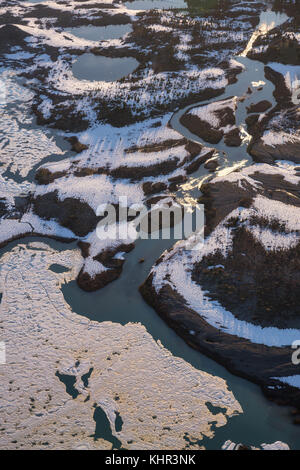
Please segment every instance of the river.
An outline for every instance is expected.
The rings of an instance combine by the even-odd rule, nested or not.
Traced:
[[[141,322],[156,341],[157,339],[174,355],[182,358],[196,368],[225,379],[230,389],[243,408],[243,414],[230,419],[227,425],[215,430],[215,437],[201,442],[208,449],[219,449],[225,441],[229,439],[235,442],[241,442],[247,445],[259,445],[264,442],[269,443],[279,440],[286,442],[292,449],[300,449],[298,428],[292,424],[288,408],[282,408],[268,401],[263,395],[259,387],[245,380],[230,374],[225,368],[191,348],[166,325],[151,307],[144,302],[137,288],[146,279],[152,266],[164,251],[173,245],[173,240],[137,240],[135,249],[129,254],[125,255],[126,260],[121,277],[100,291],[92,293],[86,293],[79,289],[75,280],[61,287],[65,299],[75,313],[99,322],[108,321],[124,324],[131,322]],[[224,94],[216,99],[220,100],[232,96],[243,96],[252,82],[259,82],[264,76],[264,64],[241,56],[234,58],[246,68],[238,77],[237,83],[228,86]],[[223,141],[215,147],[221,157],[222,165],[217,173],[232,171],[233,168],[250,164],[251,160],[246,150],[248,143],[247,137],[242,146],[237,148],[227,148]],[[198,195],[202,181],[211,176],[202,166],[179,191],[179,196],[184,198]],[[192,134],[180,124],[180,117],[193,105],[177,111],[171,119],[171,126],[187,138],[203,143],[198,137]],[[257,93],[258,100],[268,100],[275,106],[273,94],[274,85],[264,78],[263,90]],[[270,12],[262,15],[261,24],[279,24],[286,20],[286,16]],[[244,126],[248,101],[239,104],[237,115],[237,122],[240,127]],[[60,251],[70,248],[70,245],[48,240],[49,245]],[[13,242],[0,251],[1,255],[19,242]],[[27,238],[24,242],[37,241],[37,238]],[[139,264],[138,260],[145,257],[145,263]]]

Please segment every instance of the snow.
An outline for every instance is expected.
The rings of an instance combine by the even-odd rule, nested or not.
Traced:
[[[277,131],[268,130],[263,134],[262,139],[263,143],[270,146],[274,147],[288,143],[300,143],[300,138],[291,134],[289,134],[285,132],[276,130]]]
[[[0,131],[3,137],[0,141],[0,148],[1,154],[0,159],[3,164],[0,170],[2,174],[7,169],[14,173],[18,173],[21,177],[26,177],[32,168],[42,160],[51,155],[63,156],[65,152],[58,147],[53,136],[49,137],[44,131],[34,125],[34,120],[28,109],[33,97],[32,93],[18,82],[16,80],[15,73],[9,70],[3,70],[0,74],[0,78],[5,84],[5,104],[1,110]]]
[[[218,265],[210,266],[209,265],[208,270],[219,269],[225,269],[224,266],[225,265],[220,264]]]
[[[31,212],[28,212],[23,215],[21,219],[21,223],[29,224],[33,232],[43,235],[52,236],[69,239],[75,239],[76,237],[72,231],[60,225],[54,220],[45,220],[41,219],[35,214]]]
[[[103,164],[111,163],[116,158],[123,159],[123,163],[130,158],[130,154],[123,155],[124,150],[134,147],[140,147],[159,144],[169,140],[178,140],[183,138],[180,134],[167,125],[172,116],[172,113],[168,113],[158,119],[147,119],[140,123],[125,126],[121,128],[114,127],[109,124],[95,124],[86,131],[78,134],[78,137],[81,142],[89,146],[89,150],[80,154],[80,159],[83,165],[91,156],[91,163],[96,166],[103,166]]]
[[[264,444],[266,443],[261,444],[259,448],[252,446],[251,445],[250,450],[262,450],[266,451],[281,450],[290,450],[289,446],[287,444],[280,441],[277,441],[271,444]],[[244,444],[237,444],[229,440],[228,440],[222,445],[222,450],[231,451],[240,449],[238,448]]]
[[[285,225],[286,229],[292,231],[300,231],[300,208],[292,205],[288,205],[283,203],[284,202],[276,201],[274,204],[274,201],[265,197],[257,196],[253,203],[253,207],[258,210],[261,216],[271,219],[278,219],[281,223]]]
[[[17,24],[19,25],[14,25],[26,33],[31,36],[26,40],[31,43],[31,37],[37,38],[46,44],[51,46],[58,47],[64,47],[69,48],[72,43],[72,47],[80,48],[82,49],[88,47],[95,47],[98,45],[98,41],[93,41],[80,38],[67,32],[60,33],[53,30],[40,29],[40,28],[21,25]]]
[[[175,147],[171,151],[149,152],[136,151],[128,153],[126,149],[138,146],[145,146],[161,144],[167,140],[181,140],[182,136],[167,126],[172,114],[167,114],[159,119],[149,119],[143,122],[117,129],[110,125],[98,124],[84,132],[78,134],[79,140],[89,145],[89,149],[76,156],[64,160],[48,163],[43,166],[53,172],[68,171],[69,175],[46,186],[36,186],[28,181],[18,182],[0,175],[0,188],[8,206],[13,207],[14,197],[31,191],[36,197],[58,189],[59,198],[74,197],[89,204],[96,213],[99,205],[109,203],[119,203],[119,197],[127,198],[126,205],[141,204],[144,199],[142,183],[133,184],[125,180],[113,180],[105,175],[97,175],[81,178],[73,176],[70,169],[73,162],[77,162],[76,168],[109,164],[113,169],[121,165],[145,166],[166,161],[172,155],[181,161],[188,155],[183,146]],[[32,93],[15,81],[15,76],[12,72],[4,71],[1,76],[5,82],[5,116],[8,118],[1,121],[5,126],[6,140],[2,141],[4,158],[2,169],[3,173],[7,168],[25,176],[43,159],[53,155],[64,156],[65,152],[56,145],[53,134],[32,126],[32,117],[25,114],[32,99]],[[53,220],[42,220],[31,212],[14,220],[4,220],[1,224],[1,243],[20,235],[35,233],[66,238],[76,238],[73,233]],[[95,231],[88,238],[92,244],[91,257],[110,247],[118,247],[122,242],[131,243],[133,238],[99,240]],[[97,264],[91,260],[86,260],[84,268],[93,275],[97,272],[101,272],[104,268],[101,264]],[[43,102],[43,111],[45,116],[51,108],[51,101],[46,98]],[[178,170],[168,176],[181,174],[184,170]],[[45,55],[43,60],[48,61],[49,57]],[[168,175],[161,179],[167,181]],[[103,141],[103,135],[107,137]]]
[[[184,297],[187,302],[188,306],[201,315],[209,324],[226,333],[232,335],[249,340],[254,343],[280,347],[290,345],[299,337],[300,331],[295,329],[279,329],[275,327],[269,327],[263,328],[259,326],[251,324],[245,321],[238,320],[233,314],[222,307],[218,302],[209,300],[204,291],[195,283],[191,279],[184,257],[177,255],[170,265],[164,266],[159,265],[154,272],[155,275],[154,282],[155,287],[158,293],[163,284],[168,284],[175,288],[178,293]],[[166,274],[170,274],[170,281],[165,281]],[[224,234],[219,233],[220,237]]]
[[[130,244],[134,241],[131,237],[121,239],[114,235],[115,233],[118,234],[126,231],[127,227],[126,228],[127,222],[122,222],[124,223],[111,224],[109,228],[112,234],[106,238],[101,238],[98,236],[97,229],[89,234],[82,240],[90,244],[89,254],[92,258],[96,256],[100,253],[108,249],[113,249],[117,250],[120,245],[126,244]]]
[[[201,69],[191,61],[190,51],[193,47],[191,43],[192,36],[189,29],[181,27],[185,25],[190,28],[198,22],[208,46],[212,46],[213,41],[229,43],[232,50],[220,50],[215,58],[212,51],[208,51],[214,65],[228,59],[230,67],[242,67],[235,59],[231,59],[233,44],[240,50],[240,42],[245,40],[252,29],[251,22],[225,18],[215,21],[205,18],[190,19],[182,12],[163,12],[159,18],[160,24],[148,25],[155,32],[163,31],[171,35],[173,30],[180,40],[176,47],[176,53],[183,62],[183,70],[176,72],[155,73],[150,66],[133,73],[134,84],[130,76],[126,80],[108,83],[100,81],[77,80],[72,73],[72,66],[77,56],[68,52],[76,48],[86,52],[99,43],[82,39],[57,27],[57,10],[74,15],[76,20],[82,18],[99,21],[99,10],[94,2],[85,2],[81,5],[72,0],[64,3],[44,2],[43,4],[53,8],[53,18],[34,18],[34,6],[24,2],[19,10],[20,17],[24,16],[25,10],[32,9],[33,15],[27,19],[27,25],[15,25],[29,35],[26,42],[38,52],[41,46],[48,45],[56,47],[59,54],[58,58],[42,62],[37,54],[27,65],[28,72],[35,76],[35,86],[40,88],[40,95],[45,96],[49,94],[70,94],[70,103],[65,102],[66,106],[71,103],[91,120],[97,119],[96,102],[105,102],[111,110],[118,103],[125,101],[135,117],[150,116],[153,110],[165,109],[168,102],[183,101],[190,95],[198,93],[200,89],[212,88],[220,90],[228,85],[225,72],[217,66],[206,67]],[[102,11],[111,16],[123,14],[128,16],[128,20],[139,21],[139,10],[130,10],[130,4],[125,5],[106,1],[108,7]],[[125,44],[119,40],[109,40],[101,43],[101,48],[107,49],[111,47],[117,49]],[[47,119],[54,110],[49,101],[45,105],[41,104],[39,109]],[[135,52],[143,52],[142,47],[133,42],[127,46]],[[45,77],[40,84],[37,79],[41,73],[44,78],[43,69],[45,69]],[[212,28],[217,29],[216,37],[210,33]],[[15,7],[8,6],[8,10],[11,14]]]
[[[9,60],[22,60],[32,58],[34,57],[34,55],[30,53],[24,51],[20,51],[20,52],[11,53],[7,54],[5,54],[5,58]]]
[[[284,451],[290,450],[289,445],[280,441],[276,441],[275,443],[271,444],[261,444],[261,447],[266,451],[271,451],[275,450]]]
[[[295,376],[283,377],[273,377],[271,378],[279,381],[285,384],[287,384],[293,387],[298,388],[300,389],[300,375],[293,375]]]
[[[112,100],[125,100],[135,114],[146,111],[154,106],[161,105],[165,103],[171,99],[182,98],[193,92],[206,88],[221,89],[225,87],[228,83],[223,70],[218,68],[209,68],[199,71],[194,69],[183,71],[179,74],[173,75],[171,80],[171,74],[166,72],[156,74],[150,69],[144,71],[144,76],[136,81],[134,85],[136,91],[132,90],[130,78],[126,81],[122,82],[119,81],[111,82],[80,80],[75,78],[72,72],[70,65],[66,61],[58,60],[53,66],[48,77],[49,85],[61,93],[70,93],[74,95],[81,95],[85,92],[95,92],[98,100],[102,99],[108,102]],[[92,107],[92,98],[89,104]]]
[[[29,225],[25,223],[22,223],[16,220],[12,219],[2,219],[0,222],[0,243],[2,243],[9,239],[22,235],[26,233],[30,233],[31,229]]]
[[[83,168],[109,167],[113,169],[121,166],[144,167],[166,161],[172,158],[177,158],[180,163],[188,154],[183,145],[159,151],[147,152],[138,149],[139,147],[160,145],[169,140],[180,141],[182,136],[166,126],[171,115],[162,116],[160,127],[153,127],[158,121],[154,119],[147,120],[143,122],[120,129],[116,129],[109,125],[98,125],[78,135],[79,140],[88,146],[88,150],[84,151],[80,154],[62,161],[48,164],[42,166],[53,173],[68,171],[68,176],[57,179],[49,185],[36,187],[35,196],[43,195],[57,190],[60,201],[70,197],[75,198],[87,203],[96,212],[98,207],[105,203],[118,204],[123,199],[122,204],[129,207],[133,204],[142,204],[145,197],[142,188],[143,181],[138,183],[132,183],[125,179],[119,180],[113,179],[109,176],[96,174],[91,176],[79,177],[74,176],[71,172]],[[147,178],[148,181],[164,181],[173,174],[169,175]],[[102,244],[99,248],[97,240],[93,237],[93,244],[96,243],[98,254],[102,249]],[[114,236],[110,242],[114,245]],[[134,149],[129,152],[125,149]],[[178,174],[184,171],[179,169]],[[208,150],[203,148],[203,152]],[[72,165],[76,160],[76,165]]]
[[[91,278],[95,278],[96,275],[101,273],[107,270],[102,264],[95,260],[90,257],[88,257],[85,261],[84,263],[83,270],[89,274]]]
[[[21,194],[25,194],[29,192],[32,188],[31,182],[26,181],[19,183],[12,179],[4,177],[0,171],[0,190],[1,198],[5,199],[6,203],[10,208],[14,206],[14,201],[15,197]]]
[[[37,216],[31,212],[23,215],[20,220],[16,219],[0,219],[0,243],[3,243],[9,240],[25,235],[30,235],[33,233],[42,235],[51,236],[69,239],[74,239],[76,238],[73,232],[61,226],[53,220],[47,221],[42,220]]]
[[[185,149],[185,145],[181,145],[174,148],[160,151],[146,152],[148,153],[141,152],[131,153],[125,155],[122,149],[119,153],[116,153],[116,157],[114,162],[111,168],[116,168],[125,164],[127,168],[128,167],[145,167],[161,163],[176,158],[178,159],[178,163],[182,162],[189,154]]]
[[[153,25],[149,25],[149,29],[156,32],[172,32],[172,28],[170,27],[165,26],[160,24],[151,24]]]
[[[27,176],[31,169],[42,160],[52,154],[63,155],[66,153],[57,146],[53,138],[49,138],[44,132],[38,129],[21,127],[17,119],[7,113],[3,113],[1,121],[1,130],[6,137],[0,142],[1,157],[0,158],[4,160],[4,165],[1,169],[2,171],[9,167],[10,171],[18,173],[23,177]]]
[[[238,97],[228,99],[214,102],[207,105],[196,107],[188,111],[189,114],[196,116],[200,119],[210,124],[213,128],[217,129],[221,126],[220,120],[216,114],[216,112],[228,107],[235,112],[237,108]]]
[[[225,173],[212,179],[211,183],[214,183],[222,181],[227,181],[231,183],[235,183],[242,187],[246,183],[248,184],[258,191],[261,187],[261,183],[255,180],[255,174],[259,173],[271,175],[279,175],[283,177],[285,181],[293,184],[298,185],[300,180],[296,173],[297,164],[292,163],[288,161],[282,161],[278,160],[275,165],[270,165],[262,163],[259,163],[251,165],[242,169],[242,171],[237,172],[233,171],[229,174],[225,172]]]
[[[271,62],[273,63],[268,64],[272,69],[283,75],[285,79],[285,83],[287,87],[292,93],[292,100],[294,104],[299,105],[299,101],[298,96],[300,93],[300,65],[287,65]]]
[[[217,427],[227,425],[227,418],[243,411],[224,380],[196,369],[182,359],[175,357],[160,344],[155,342],[142,325],[130,323],[124,326],[109,322],[93,322],[74,313],[66,303],[59,287],[64,283],[73,280],[81,266],[81,257],[78,251],[70,250],[59,252],[42,243],[27,246],[20,244],[2,257],[1,262],[0,280],[3,297],[0,306],[0,322],[4,326],[7,364],[0,367],[4,369],[0,394],[1,423],[0,444],[1,448],[70,449],[82,448],[95,449],[110,449],[113,444],[102,438],[96,441],[93,437],[96,425],[93,417],[95,404],[103,409],[110,423],[112,434],[128,449],[164,449],[184,448],[186,444],[185,438],[187,430],[192,441],[201,440],[203,436],[213,437],[215,422]],[[79,394],[75,400],[67,394],[65,386],[55,375],[57,371],[75,378],[75,388]],[[69,271],[57,274],[47,268],[53,264],[58,264],[68,267]],[[212,414],[206,405],[207,401],[216,407],[226,408],[226,413]],[[115,421],[117,411],[123,419],[122,431],[115,432]],[[81,377],[93,368],[86,387]],[[170,396],[170,384],[175,382],[176,386]],[[200,449],[196,443],[192,448]]]
[[[142,201],[144,197],[144,194],[140,185],[127,183],[120,180],[114,181],[106,175],[90,175],[92,176],[78,177],[72,176],[68,177],[64,177],[56,180],[52,183],[46,186],[38,186],[35,192],[36,196],[42,195],[54,191],[58,191],[58,196],[61,201],[65,200],[67,198],[74,198],[87,203],[94,211],[96,213],[98,207],[103,204],[109,203],[113,204],[118,203],[120,197],[126,197],[129,205]]]
[[[114,259],[123,260],[125,260],[125,256],[124,258],[125,252],[119,252],[121,253],[117,253],[114,257]]]
[[[291,230],[300,230],[300,208],[284,204],[276,201],[276,204],[264,197],[258,195],[250,209],[239,208],[231,212],[205,241],[198,249],[189,250],[189,240],[177,243],[171,251],[164,254],[161,263],[152,268],[154,285],[157,292],[167,283],[174,289],[186,300],[188,306],[200,315],[211,325],[229,334],[249,340],[254,343],[280,347],[290,345],[299,338],[300,330],[294,329],[280,329],[276,327],[262,327],[236,318],[232,313],[221,306],[217,301],[213,301],[208,298],[205,291],[191,279],[192,267],[205,256],[219,249],[225,257],[232,246],[232,234],[230,228],[226,227],[226,221],[233,217],[239,217],[241,221],[245,221],[246,227],[250,216],[267,217],[271,220],[275,218],[281,222],[287,224],[287,228]],[[266,250],[275,250],[279,248],[289,248],[296,245],[299,241],[298,233],[291,233],[285,234],[275,233],[269,229],[251,226],[251,233],[262,243]]]
[[[206,436],[212,437],[215,427],[226,425],[227,418],[243,411],[223,380],[195,369],[183,360],[174,357],[139,324],[95,323],[74,313],[64,300],[60,286],[74,280],[82,268],[93,277],[107,269],[93,257],[108,248],[117,248],[125,240],[100,239],[95,230],[82,240],[90,244],[89,256],[83,260],[78,250],[57,251],[42,243],[20,244],[1,257],[0,284],[3,297],[0,307],[0,322],[4,329],[8,363],[0,393],[0,405],[6,432],[0,431],[0,445],[5,448],[43,446],[42,439],[51,448],[108,448],[112,445],[105,440],[94,441],[95,423],[93,419],[94,403],[103,408],[110,422],[113,432],[128,448],[163,449],[184,448],[187,429],[192,442]],[[175,156],[181,163],[187,155],[183,145],[166,150],[149,152],[139,150],[129,153],[125,149],[160,143],[182,137],[167,126],[171,113],[160,117],[161,126],[153,127],[159,119],[151,119],[119,129],[107,124],[97,124],[78,135],[81,142],[89,144],[90,148],[75,157],[42,166],[54,171],[68,170],[70,174],[49,185],[36,187],[25,180],[32,169],[50,157],[66,157],[55,141],[54,133],[47,133],[34,126],[28,111],[34,95],[15,81],[13,73],[5,71],[1,76],[5,83],[5,91],[1,90],[2,131],[5,137],[0,143],[4,165],[0,169],[15,174],[15,181],[0,175],[0,188],[9,204],[13,205],[14,196],[32,191],[35,196],[57,190],[60,200],[73,197],[85,202],[96,212],[99,205],[119,202],[120,196],[128,198],[126,204],[141,203],[145,197],[140,185],[113,179],[105,175],[95,175],[79,178],[70,173],[73,163],[78,162],[77,168],[107,165],[113,170],[123,164],[133,167],[157,164]],[[55,95],[74,94],[77,110],[83,110],[91,121],[95,121],[94,101],[103,100],[111,104],[121,98],[131,107],[140,99],[135,113],[148,112],[170,100],[184,99],[190,94],[206,88],[223,89],[228,83],[224,71],[213,66],[200,70],[189,63],[190,34],[181,33],[177,56],[186,62],[186,69],[177,73],[154,73],[147,68],[135,83],[138,91],[133,92],[130,82],[107,83],[76,80],[71,70],[74,56],[68,55],[68,48],[86,49],[99,44],[49,27],[55,18],[39,21],[28,17],[28,24],[17,27],[31,36],[26,42],[37,49],[41,43],[58,48],[61,55],[55,63],[47,53],[39,56],[16,49],[5,55],[6,60],[18,62],[31,61],[28,71],[35,73],[38,67],[51,68],[51,74],[45,81],[39,110],[47,120],[55,110],[54,102],[47,95],[47,90]],[[198,286],[192,285],[188,269],[199,254],[196,249],[186,260],[184,251],[188,245],[181,241],[171,256],[154,270],[158,289],[166,280],[166,275],[170,273],[169,283],[176,286],[202,314],[201,298]],[[74,238],[74,234],[53,220],[44,221],[30,211],[17,219],[2,219],[0,223],[0,242],[25,234],[38,233],[49,236]],[[216,304],[210,305],[203,292],[204,312],[212,323],[247,335],[259,341],[279,342],[294,334],[292,330],[252,329],[246,322],[238,324]],[[269,250],[295,243],[295,234],[277,234],[254,227],[252,232]],[[209,251],[220,246],[225,255],[231,243],[231,232],[221,225],[204,247]],[[299,210],[278,203],[275,216],[286,222],[289,230],[297,230],[299,225]],[[226,41],[244,42],[246,33],[231,29],[206,38],[208,43]],[[76,378],[75,387],[80,395],[75,401],[71,399],[55,375],[56,371]],[[268,201],[258,195],[251,210],[242,212],[245,218],[256,211],[267,216],[274,210]],[[125,13],[135,20],[138,13],[116,2],[111,10],[112,0],[100,0],[101,4],[106,3],[111,15]],[[171,32],[175,16],[166,12],[160,17],[163,24],[149,26],[155,32]],[[91,0],[76,8],[77,15],[97,18],[96,0]],[[57,3],[49,0],[43,4],[72,14],[79,2]],[[260,185],[251,178],[253,167],[248,174],[229,176],[241,184],[250,183],[259,191]],[[56,263],[64,265],[71,271],[61,274],[52,272],[47,268]],[[295,170],[282,163],[285,179],[296,181]],[[21,14],[34,8],[29,2],[21,2],[13,9]],[[206,117],[212,125],[216,124],[215,110],[220,106],[216,104],[210,107]],[[117,433],[114,426],[117,411],[125,423],[121,432]],[[225,409],[226,413],[211,414],[206,402]],[[93,371],[87,388],[83,382],[82,377],[93,366]],[[121,41],[108,41],[105,47],[119,47]],[[124,252],[118,252],[114,258],[124,260]],[[170,399],[170,384],[175,382],[176,386]],[[236,61],[230,60],[230,67],[242,66]],[[35,78],[29,83],[37,87],[39,81]],[[32,396],[35,400],[35,410],[30,404]],[[114,224],[111,229],[120,228],[120,224]],[[223,269],[222,264],[210,269]],[[158,417],[153,422],[153,409]],[[209,27],[210,20],[202,19]]]
[[[296,65],[285,65],[280,63],[272,62],[268,64],[268,66],[277,72],[282,74],[285,78],[286,84],[291,91],[294,87],[295,82],[299,82],[300,78],[300,66]],[[299,87],[300,83],[298,83]]]
[[[241,55],[242,56],[246,57],[251,50],[255,42],[260,36],[264,36],[270,31],[277,26],[279,26],[284,23],[288,20],[288,16],[284,13],[274,12],[270,10],[267,10],[260,13],[260,22],[257,28],[252,35],[245,49]]]

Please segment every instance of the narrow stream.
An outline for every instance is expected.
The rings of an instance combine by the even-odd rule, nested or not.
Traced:
[[[240,147],[229,147],[225,144],[223,138],[219,144],[213,145],[217,152],[220,166],[217,172],[212,174],[207,171],[202,164],[197,172],[193,174],[188,183],[181,188],[182,197],[190,202],[192,196],[199,196],[199,190],[203,182],[215,176],[228,174],[237,169],[252,163],[252,158],[247,152],[247,147],[249,144],[251,136],[247,135],[245,120],[247,116],[247,112],[246,108],[252,103],[256,103],[263,100],[269,101],[273,108],[276,104],[273,94],[275,86],[265,78],[264,70],[265,64],[261,62],[249,59],[242,54],[233,58],[245,68],[237,77],[238,81],[231,85],[227,86],[225,92],[215,99],[210,100],[206,102],[200,102],[186,107],[177,111],[173,116],[170,122],[172,128],[185,137],[206,146],[210,146],[198,136],[192,133],[185,127],[180,122],[181,117],[189,110],[196,107],[211,103],[217,100],[223,100],[233,96],[241,97],[246,96],[245,101],[239,102],[236,114],[236,124],[240,129],[242,134],[243,142]],[[260,23],[257,30],[265,31],[266,30],[284,23],[289,17],[285,14],[269,11],[261,14]],[[249,87],[253,90],[253,94],[246,94]],[[250,41],[258,36],[256,31]],[[263,86],[262,91],[257,91]]]

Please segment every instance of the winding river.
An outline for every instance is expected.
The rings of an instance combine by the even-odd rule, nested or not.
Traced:
[[[247,112],[246,107],[253,103],[265,100],[269,101],[273,107],[277,104],[273,96],[274,86],[270,81],[265,78],[264,70],[265,64],[261,62],[250,59],[246,57],[247,52],[251,45],[258,36],[266,31],[282,24],[289,18],[286,14],[269,11],[261,13],[260,22],[256,30],[253,34],[247,46],[242,54],[233,58],[243,67],[243,71],[237,76],[238,82],[227,86],[225,92],[216,99],[220,101],[234,96],[247,98],[242,102],[239,102],[236,114],[236,125],[239,127],[243,141],[241,147],[228,147],[222,138],[219,144],[213,145],[216,150],[220,164],[218,171],[212,174],[207,171],[203,165],[198,170],[181,189],[183,199],[187,199],[187,202],[191,202],[191,196],[198,195],[202,183],[213,177],[221,175],[225,175],[237,169],[252,163],[252,159],[246,150],[252,137],[247,134],[245,120],[247,116]],[[188,111],[193,108],[214,102],[215,98],[206,102],[201,102],[188,106],[177,111],[173,116],[170,122],[172,128],[178,132],[183,136],[202,145],[209,146],[206,142],[183,126],[180,121],[181,117]],[[253,90],[253,94],[247,95],[247,91],[249,87]],[[262,88],[262,92],[257,90]]]
[[[279,407],[266,399],[258,386],[229,373],[225,368],[191,348],[167,326],[151,307],[145,303],[138,291],[138,287],[148,275],[151,268],[163,251],[173,245],[173,240],[137,240],[135,250],[126,256],[126,261],[121,277],[100,291],[93,293],[86,293],[79,289],[75,281],[62,285],[62,291],[65,299],[75,313],[99,322],[108,321],[124,324],[131,322],[139,322],[143,324],[155,340],[159,340],[173,355],[182,358],[194,367],[225,379],[228,385],[243,408],[244,413],[229,420],[227,425],[215,430],[215,437],[200,442],[208,449],[219,449],[227,439],[249,445],[259,445],[264,442],[270,443],[280,440],[287,443],[294,449],[299,449],[299,430],[292,424],[288,409]],[[264,64],[240,56],[235,59],[246,67],[238,77],[238,82],[227,87],[226,91],[218,100],[233,96],[243,96],[252,82],[258,82],[264,75]],[[248,144],[246,132],[242,147],[228,149],[223,142],[215,146],[222,159],[222,166],[218,173],[230,172],[234,168],[252,163],[246,149]],[[183,198],[198,195],[202,181],[211,175],[202,167],[180,190]],[[174,113],[171,122],[172,127],[189,139],[203,143],[198,137],[192,134],[180,124],[180,116],[194,105]],[[275,105],[273,96],[274,86],[267,79],[262,91],[252,94],[249,99],[257,101],[267,99]],[[286,20],[286,16],[270,12],[263,15],[261,23],[280,24]],[[242,129],[245,121],[248,99],[244,103],[240,103],[237,112],[237,123]],[[72,248],[72,246],[49,240],[47,243],[59,251]],[[20,242],[13,242],[0,251],[1,255]],[[37,241],[37,238],[27,238],[25,242]],[[145,263],[139,265],[138,260],[145,257]]]

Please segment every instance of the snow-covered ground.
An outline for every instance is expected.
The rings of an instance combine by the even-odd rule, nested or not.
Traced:
[[[272,62],[267,65],[274,70],[284,76],[286,87],[291,91],[292,95],[292,100],[295,105],[299,105],[300,99],[299,101],[300,89],[300,65],[285,65],[278,63]]]
[[[300,208],[277,201],[273,201],[263,196],[258,193],[250,208],[239,207],[233,211],[222,221],[205,241],[197,243],[197,238],[177,243],[173,249],[162,256],[162,261],[152,269],[154,277],[153,282],[157,292],[165,285],[169,285],[185,299],[188,306],[198,313],[211,325],[229,334],[250,340],[251,342],[271,346],[281,347],[290,345],[299,338],[300,333],[299,329],[282,329],[275,327],[262,327],[237,318],[217,302],[210,299],[207,294],[192,278],[193,266],[201,261],[204,257],[219,250],[226,258],[232,247],[233,229],[228,225],[228,221],[237,218],[263,246],[266,250],[271,252],[280,249],[289,249],[299,244],[300,216]],[[278,168],[267,165],[257,164],[227,176],[217,178],[211,182],[224,180],[243,187],[243,184],[249,185],[253,188],[259,190],[261,184],[250,177],[257,172],[278,174]],[[284,233],[275,232],[269,228],[256,225],[249,226],[249,221],[252,217],[268,219],[269,221],[276,220],[286,228]],[[290,166],[283,162],[280,167],[284,171],[280,173],[291,181],[299,183],[299,177],[293,175]]]
[[[0,77],[0,82],[3,86],[3,93],[2,104],[0,104],[1,121],[0,128],[0,147],[1,155],[0,159],[2,164],[0,170],[2,174],[9,168],[11,172],[16,173],[25,178],[33,167],[47,157],[51,155],[55,155],[60,156],[64,155],[64,151],[58,147],[53,137],[49,137],[45,131],[34,127],[34,119],[30,111],[30,106],[33,99],[33,94],[29,90],[16,80],[16,74],[11,70],[7,69],[1,70]]]
[[[203,106],[192,108],[189,113],[196,116],[203,121],[207,122],[212,127],[216,129],[222,129],[222,123],[219,115],[220,111],[225,108],[229,108],[234,114],[237,108],[238,98],[234,97],[226,100],[221,101],[217,101],[213,103]]]
[[[260,448],[255,447],[251,446],[248,450],[255,450],[276,451],[283,451],[290,450],[289,446],[287,444],[280,441],[277,441],[271,444],[267,444],[265,443],[261,444]],[[223,450],[229,451],[236,450],[243,450],[243,444],[237,444],[229,440],[223,444],[222,449]]]
[[[59,287],[63,283],[74,278],[81,264],[79,251],[69,250],[58,252],[43,243],[35,242],[26,247],[21,244],[3,256],[1,262],[0,282],[3,295],[0,310],[0,320],[5,332],[5,339],[7,364],[1,367],[2,378],[0,396],[1,423],[0,448],[51,448],[74,449],[78,448],[109,449],[113,445],[105,439],[93,440],[96,424],[93,419],[94,406],[101,407],[108,418],[113,435],[128,449],[164,449],[185,448],[187,435],[192,442],[213,434],[212,423],[216,423],[217,427],[226,425],[228,417],[242,412],[241,407],[222,379],[197,370],[181,359],[175,358],[160,343],[156,343],[141,324],[122,325],[108,322],[101,323],[89,321],[73,313],[65,302]],[[65,386],[55,374],[58,372],[74,378],[74,387],[78,395],[75,400],[67,393]],[[208,402],[227,411],[214,414],[205,406]],[[48,268],[55,264],[66,267],[69,271],[59,274]],[[124,422],[121,430],[115,431],[117,412]],[[92,369],[87,386],[81,378]],[[177,385],[170,392],[170,383]]]

